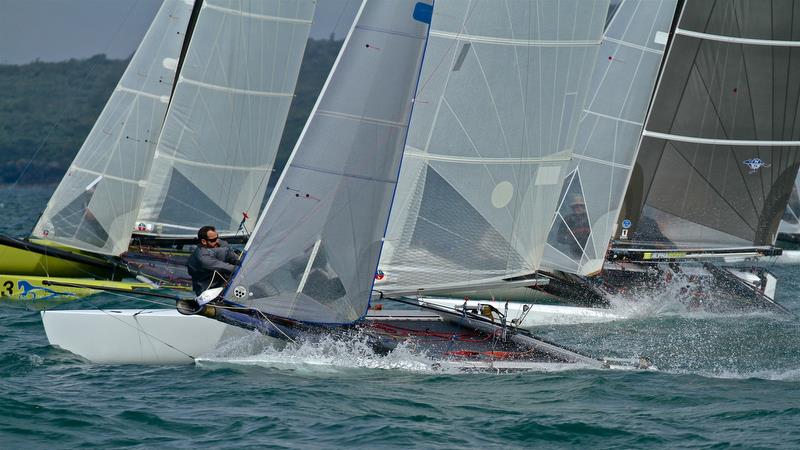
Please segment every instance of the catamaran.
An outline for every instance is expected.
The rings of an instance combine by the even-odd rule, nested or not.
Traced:
[[[7,287],[4,298],[41,301],[54,299],[67,300],[98,291],[87,287],[149,288],[153,285],[184,286],[191,284],[185,266],[188,254],[177,251],[182,245],[194,242],[198,227],[213,224],[223,238],[243,241],[261,207],[294,91],[315,8],[315,1],[235,3],[197,0],[165,0],[102,112],[28,238],[0,237],[0,284]],[[84,288],[42,284],[45,279],[68,284],[80,283]],[[138,275],[141,282],[120,281]],[[282,46],[271,45],[278,38]]]
[[[774,245],[778,226],[796,178],[800,159],[793,111],[798,99],[796,85],[800,72],[793,68],[800,44],[793,39],[797,26],[790,15],[795,2],[760,2],[717,2],[692,0],[684,2],[639,145],[637,158],[616,224],[601,287],[603,291],[632,293],[640,289],[658,289],[669,284],[684,283],[690,305],[709,309],[748,308],[781,308],[773,302],[777,279],[762,266],[729,267],[712,262],[741,263],[747,259],[770,258],[781,253]]]
[[[423,301],[449,307],[477,311],[485,304],[499,310],[507,308],[512,317],[520,319],[526,328],[545,324],[605,321],[621,318],[617,314],[596,308],[564,306],[564,299],[554,296],[550,285],[567,276],[596,274],[602,269],[611,232],[634,160],[644,121],[669,38],[669,33],[677,5],[677,0],[612,0],[609,5],[604,25],[602,42],[592,68],[588,97],[579,112],[576,140],[572,157],[557,198],[556,212],[544,226],[548,229],[540,270],[535,277],[528,277],[527,285],[520,287],[521,279],[511,279],[484,292],[464,290],[448,293],[450,298],[425,295]]]
[[[550,233],[538,290],[582,304],[607,305],[612,297],[634,300],[676,286],[689,307],[716,310],[763,308],[782,310],[773,300],[777,279],[761,265],[731,266],[752,260],[771,260],[782,252],[774,247],[777,226],[797,174],[797,142],[793,141],[797,74],[792,65],[799,44],[792,40],[794,25],[790,12],[793,2],[634,1],[612,1],[603,49],[595,73],[595,96],[587,106],[572,167],[562,189],[561,202]],[[589,310],[575,309],[575,320],[604,320]],[[659,82],[651,99],[651,89],[659,72]],[[439,301],[456,306],[457,300]],[[669,54],[661,65],[664,48]],[[531,305],[516,305],[520,311]],[[497,307],[498,302],[481,302]]]
[[[178,310],[189,317],[149,311],[50,311],[42,314],[50,342],[80,354],[100,357],[89,330],[110,329],[107,324],[147,320],[149,336],[158,336],[160,356],[180,353],[188,359],[181,342],[194,339],[164,325],[209,319],[293,341],[327,335],[365,334],[379,353],[406,342],[443,362],[464,368],[527,368],[556,363],[605,367],[609,364],[533,337],[507,320],[429,306],[414,309],[369,311],[370,300],[386,299],[392,284],[417,291],[426,287],[432,278],[400,265],[387,269],[380,294],[372,290],[391,203],[408,205],[412,193],[426,192],[417,202],[413,223],[424,228],[431,213],[441,220],[473,220],[457,230],[476,233],[452,244],[454,249],[464,245],[485,252],[486,262],[496,262],[485,248],[500,242],[467,200],[481,201],[480,207],[503,210],[495,224],[513,244],[496,247],[504,260],[471,274],[472,267],[450,273],[453,284],[480,286],[537,270],[549,224],[576,132],[576,123],[588,88],[590,67],[594,63],[609,2],[604,0],[516,1],[497,9],[494,4],[439,0],[434,9],[429,2],[369,0],[363,2],[319,99],[247,245],[243,263],[227,287],[206,292],[196,299],[178,299]],[[411,157],[418,163],[400,171],[422,169],[425,178],[394,193],[400,161]],[[456,262],[461,250],[442,256],[443,248],[424,246],[429,259],[419,259],[420,266],[435,261]],[[425,146],[405,157],[402,152],[421,138],[430,140],[439,135],[436,146]],[[495,137],[503,144],[494,156],[480,154]],[[445,153],[451,148],[471,147],[474,157]],[[469,191],[472,185],[491,181],[487,189]],[[483,175],[487,165],[497,169],[495,178]],[[69,323],[97,324],[70,330]],[[427,244],[436,226],[425,229]],[[438,126],[451,134],[430,131]],[[389,249],[399,259],[398,248]]]

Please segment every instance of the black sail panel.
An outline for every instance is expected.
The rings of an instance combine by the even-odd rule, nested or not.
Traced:
[[[772,245],[800,165],[800,131],[800,0],[686,0],[646,124],[637,159],[614,237],[618,245],[669,248],[736,248]]]

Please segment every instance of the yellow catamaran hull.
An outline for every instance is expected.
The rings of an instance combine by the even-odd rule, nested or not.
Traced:
[[[110,279],[114,278],[114,266],[102,258],[80,252],[74,249],[68,249],[45,244],[37,241],[26,241],[3,236],[0,246],[0,274],[84,278],[101,278]]]
[[[105,288],[128,291],[147,290],[153,289],[153,285],[137,281],[124,281],[131,278],[136,274],[117,266],[113,261],[73,249],[63,248],[48,242],[18,239],[0,235],[0,303],[12,303],[40,309],[44,309],[73,300],[100,292]],[[185,290],[189,288],[168,282],[169,286],[160,286],[164,288]],[[44,281],[82,286],[70,287],[47,284]],[[168,252],[162,254],[168,256],[173,254]]]
[[[139,282],[116,281],[89,279],[52,277],[45,277],[22,275],[0,275],[0,302],[20,304],[29,307],[39,308],[48,307],[101,292],[103,288],[123,289],[129,291],[148,290],[153,288],[149,285]],[[58,283],[75,284],[87,287],[68,287],[53,285],[44,285],[45,281]],[[99,289],[90,289],[95,286]]]

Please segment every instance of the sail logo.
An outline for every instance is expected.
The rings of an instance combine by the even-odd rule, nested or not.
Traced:
[[[146,232],[152,232],[154,229],[154,225],[150,223],[145,223],[141,222],[137,224],[135,228],[136,228],[135,231]]]
[[[760,168],[764,167],[769,168],[770,164],[765,163],[764,161],[759,158],[753,158],[744,161],[743,164],[747,166],[750,170],[749,174],[757,173]]]

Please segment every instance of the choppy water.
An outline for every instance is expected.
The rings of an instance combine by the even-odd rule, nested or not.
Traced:
[[[661,371],[654,372],[575,370],[543,373],[473,374],[435,372],[409,354],[374,356],[358,344],[324,344],[285,351],[267,346],[246,365],[214,361],[191,366],[167,367],[94,365],[48,345],[38,313],[0,304],[0,448],[44,447],[49,448],[99,447],[180,448],[219,447],[239,448],[396,447],[452,448],[539,447],[800,448],[800,327],[798,319],[767,314],[725,316],[683,312],[680,308],[664,307],[674,300],[663,296],[636,310],[632,319],[612,323],[548,328],[538,333],[595,355],[625,357],[648,355]],[[29,230],[53,188],[0,189],[1,232],[21,234]],[[800,315],[800,267],[774,267],[780,278],[777,300]],[[119,298],[98,295],[82,305],[119,304]],[[264,345],[250,337],[244,346]]]

